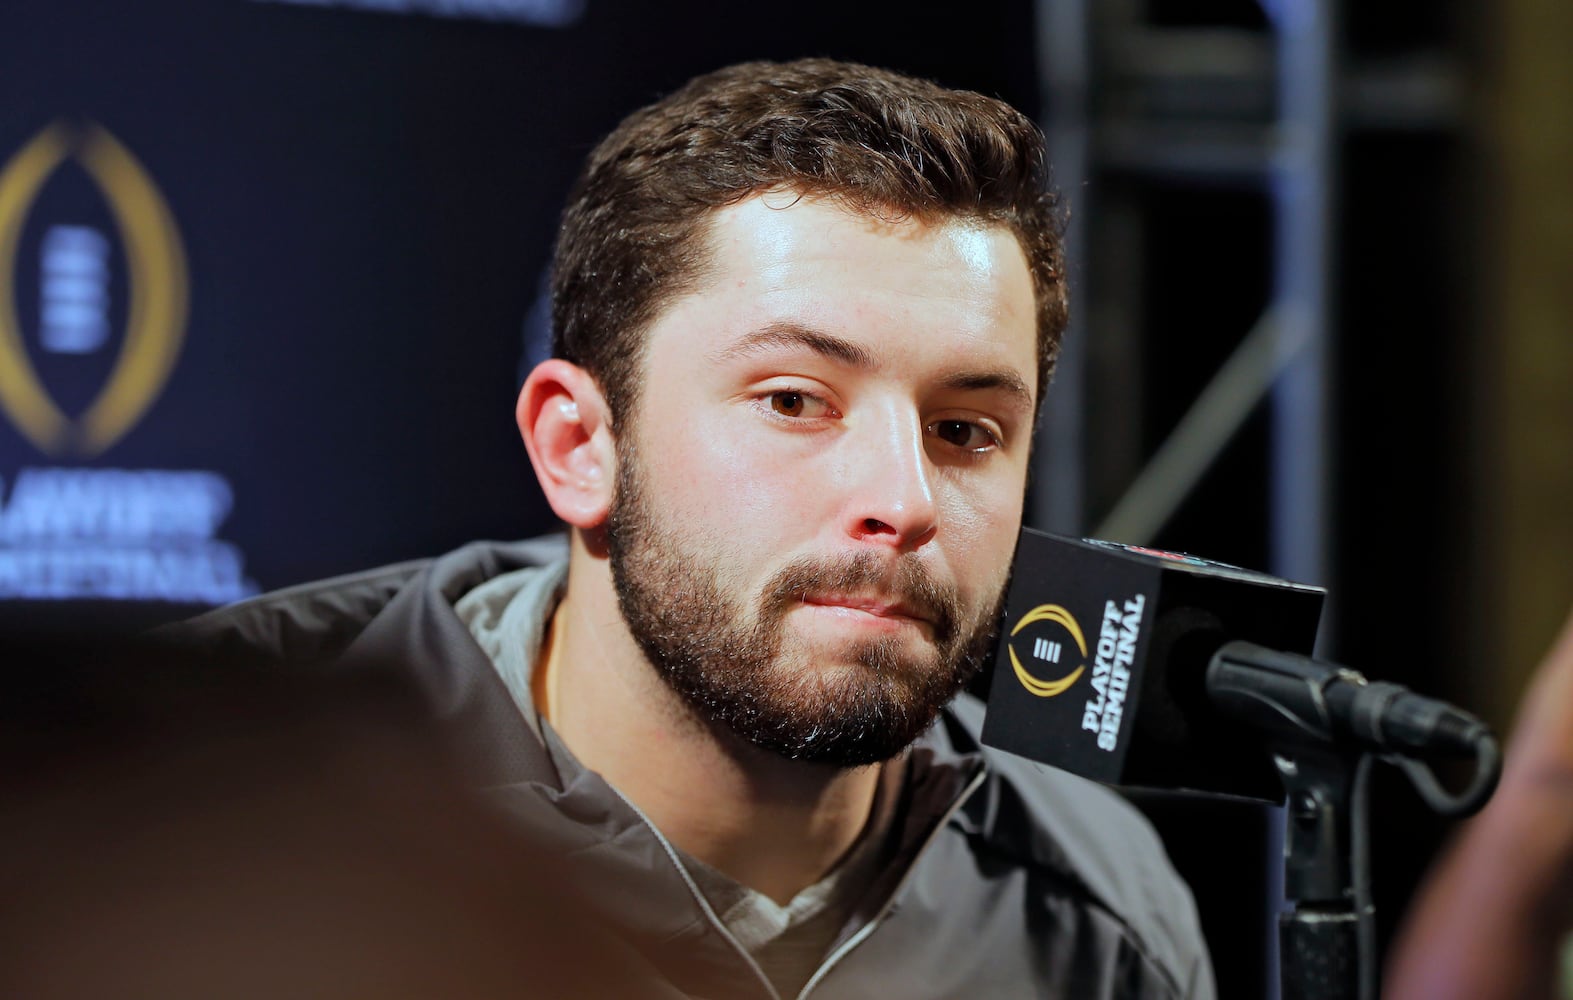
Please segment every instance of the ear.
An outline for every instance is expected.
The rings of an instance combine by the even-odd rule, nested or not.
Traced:
[[[608,515],[615,483],[616,453],[606,403],[596,382],[583,368],[558,358],[543,362],[530,373],[520,393],[516,409],[518,427],[545,497],[557,516],[571,526],[586,530],[601,527]]]

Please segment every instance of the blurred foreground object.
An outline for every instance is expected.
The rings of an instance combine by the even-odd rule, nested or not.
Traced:
[[[539,857],[449,779],[445,750],[414,694],[383,676],[257,671],[230,663],[195,663],[167,651],[69,650],[57,643],[10,644],[3,650],[9,693],[0,714],[0,879],[7,901],[0,913],[0,996],[38,998],[515,997],[652,996],[632,954],[586,921]]]
[[[1389,963],[1386,996],[1391,1000],[1496,1000],[1567,995],[1556,991],[1562,940],[1573,923],[1573,620],[1572,616],[1538,670],[1520,706],[1519,718],[1507,750],[1503,778],[1493,800],[1464,830],[1419,892]]]

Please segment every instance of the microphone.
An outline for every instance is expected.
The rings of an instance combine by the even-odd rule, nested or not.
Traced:
[[[1394,752],[1406,755],[1473,755],[1489,730],[1480,720],[1446,703],[1416,694],[1397,684],[1367,681],[1362,675],[1343,667],[1306,657],[1274,651],[1241,640],[1226,643],[1210,660],[1204,681],[1213,704],[1221,713],[1264,730],[1314,743],[1354,746],[1376,752]]]
[[[1078,540],[1022,529],[1001,627],[982,740],[989,745],[1105,783],[1225,793],[1278,803],[1284,796],[1266,741],[1406,754],[1470,754],[1489,732],[1483,724],[1456,708],[1310,657],[1325,590],[1182,554],[1097,540]]]

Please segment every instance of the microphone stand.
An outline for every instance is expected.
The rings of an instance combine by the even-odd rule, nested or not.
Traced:
[[[1352,693],[1369,685],[1364,676],[1340,666],[1233,641],[1220,649],[1209,663],[1207,685],[1213,707],[1227,717],[1255,727],[1286,791],[1285,895],[1293,908],[1280,917],[1280,967],[1282,1000],[1376,1000],[1374,908],[1371,902],[1366,797],[1370,766],[1377,758],[1402,770],[1431,809],[1448,816],[1463,816],[1480,809],[1493,790],[1500,772],[1500,749],[1487,728],[1461,713],[1450,713],[1467,724],[1442,728],[1457,736],[1429,749],[1463,750],[1475,759],[1475,775],[1463,793],[1453,794],[1444,789],[1429,766],[1417,758],[1426,741],[1407,745],[1384,741],[1385,729],[1367,722],[1364,731],[1351,730],[1331,707],[1336,699],[1348,707]],[[1388,684],[1380,694],[1403,691]]]
[[[1371,963],[1371,946],[1374,936],[1374,914],[1364,870],[1364,791],[1367,756],[1285,740],[1283,746],[1272,749],[1272,760],[1287,791],[1284,894],[1293,907],[1279,916],[1281,1000],[1375,1000]]]

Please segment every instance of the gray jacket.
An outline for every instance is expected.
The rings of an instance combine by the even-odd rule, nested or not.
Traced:
[[[985,748],[977,742],[983,707],[965,695],[953,702],[911,752],[908,778],[911,809],[927,821],[906,825],[896,859],[800,995],[818,1000],[847,997],[1211,998],[1216,992],[1193,901],[1147,822],[1118,795],[1084,780]],[[564,785],[547,750],[452,607],[465,593],[497,575],[561,556],[560,538],[511,543],[475,543],[440,557],[289,588],[216,611],[179,626],[182,637],[219,657],[249,660],[340,660],[407,672],[454,738],[467,779],[496,802],[522,837],[564,861],[565,872],[597,919],[649,969],[666,995],[776,998],[776,992],[718,921],[661,836],[592,771]]]

